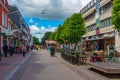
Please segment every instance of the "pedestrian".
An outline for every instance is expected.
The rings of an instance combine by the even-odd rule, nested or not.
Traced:
[[[3,44],[3,48],[4,56],[7,57],[8,47],[6,41],[4,41]]]
[[[10,57],[11,56],[13,56],[14,48],[12,44],[9,46]]]
[[[115,55],[116,55],[115,51],[111,48],[109,52],[108,59],[108,61],[112,62],[116,62],[116,58]]]
[[[20,54],[22,54],[23,45],[21,44],[20,43],[19,48]]]
[[[23,57],[25,57],[26,51],[26,49],[24,45],[22,45],[23,47],[22,46],[22,51]]]
[[[26,46],[26,51],[29,52],[29,45]]]
[[[50,46],[50,52],[51,56],[54,56],[55,50],[51,44]]]

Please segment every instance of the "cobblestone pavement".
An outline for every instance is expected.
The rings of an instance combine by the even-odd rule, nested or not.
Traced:
[[[51,57],[49,53],[49,51],[45,50],[40,50],[40,52],[34,51],[33,52],[33,53],[28,56],[27,55],[26,62],[25,60],[22,64],[22,66],[20,66],[14,74],[9,78],[3,79],[6,80],[120,80],[120,79],[111,79],[99,74],[100,73],[97,73],[93,71],[89,70],[88,69],[87,65],[83,65],[79,66],[73,65],[64,60],[60,57],[60,54],[56,54],[56,57]]]
[[[4,56],[1,57],[0,66],[0,80],[3,80],[14,68],[18,65],[20,65],[20,63],[25,57],[22,56],[22,54],[13,54],[13,56],[11,56],[8,54],[9,55],[5,58]],[[27,53],[26,56],[28,55]]]
[[[87,65],[78,65],[80,66],[76,65],[73,65],[70,63],[64,60],[59,56],[61,55],[58,55],[59,59],[65,64],[66,64],[66,66],[70,68],[72,70],[78,74],[80,74],[78,75],[86,80],[120,80],[120,78],[109,78],[104,75],[94,71],[90,70],[89,70]]]
[[[22,80],[85,80],[82,78],[76,73],[69,68],[64,64],[56,57],[51,57],[49,53],[47,52],[49,51],[43,50],[42,50],[38,53],[36,53],[32,54],[32,55],[28,63],[27,64],[26,68],[21,79]]]

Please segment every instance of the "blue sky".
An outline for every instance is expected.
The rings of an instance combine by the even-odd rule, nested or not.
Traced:
[[[36,18],[24,18],[28,24],[30,26],[34,25],[38,25],[39,27],[42,26],[43,26],[47,28],[50,26],[56,27],[60,24],[63,24],[63,20],[49,20]]]
[[[43,34],[48,31],[54,32],[57,28],[59,24],[63,24],[64,20],[68,17],[72,15],[74,13],[79,12],[81,8],[85,6],[89,1],[90,3],[90,0],[8,0],[8,1],[10,5],[14,5],[18,7],[23,16],[25,20],[29,26],[31,31],[32,36],[36,36],[41,42],[41,38],[45,35]],[[46,14],[42,14],[43,11]]]

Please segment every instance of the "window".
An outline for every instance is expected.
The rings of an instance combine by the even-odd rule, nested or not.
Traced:
[[[8,25],[7,20],[7,14],[5,14],[5,26],[7,29],[7,23]]]
[[[101,24],[101,28],[105,27],[104,26],[104,22],[102,20]]]
[[[100,13],[102,13],[110,9],[111,7],[111,3],[109,1],[109,3],[105,5],[100,8]]]
[[[5,26],[5,14],[6,13],[2,12],[2,26]]]
[[[111,25],[111,18],[107,18],[107,19],[101,21],[101,28],[107,27]]]

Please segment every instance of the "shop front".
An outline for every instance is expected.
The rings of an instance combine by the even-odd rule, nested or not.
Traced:
[[[107,50],[108,46],[114,46],[115,44],[115,36],[114,32],[110,32],[112,33],[106,33],[97,35],[91,36],[84,38],[83,37],[83,41],[84,41],[82,46],[82,50],[87,51],[96,51],[103,50],[101,51]]]

